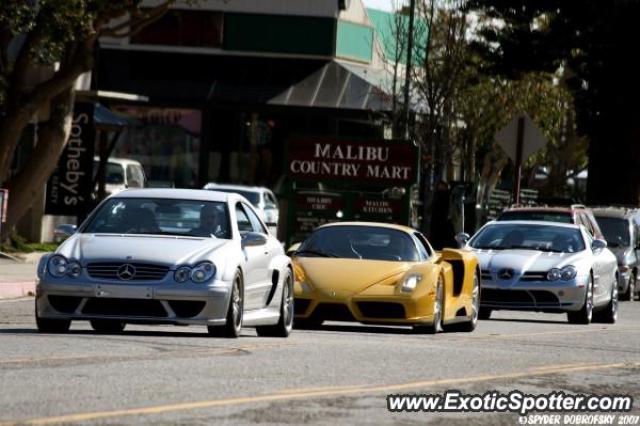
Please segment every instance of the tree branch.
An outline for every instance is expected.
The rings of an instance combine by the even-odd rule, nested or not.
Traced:
[[[137,34],[149,25],[162,18],[175,2],[175,0],[167,0],[167,1],[153,8],[141,13],[139,8],[129,13],[131,17],[127,20],[113,27],[108,27],[100,29],[100,35],[117,38],[123,38],[133,36]],[[128,31],[124,32],[121,31],[126,29],[130,29]]]

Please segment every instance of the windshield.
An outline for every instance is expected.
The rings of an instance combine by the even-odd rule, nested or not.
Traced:
[[[139,234],[189,236],[231,239],[226,203],[216,202],[169,199],[113,198],[105,202],[93,216],[82,233]]]
[[[517,220],[524,221],[544,221],[566,223],[573,223],[572,215],[569,213],[546,211],[506,211],[508,212],[503,212],[497,220],[500,221],[513,221]]]
[[[628,222],[624,219],[605,217],[596,217],[597,222],[607,242],[610,247],[629,246],[631,240]]]
[[[545,225],[531,225],[496,223],[485,227],[474,236],[469,244],[472,248],[481,249],[493,249],[497,250],[508,249],[531,249],[552,252],[563,252],[572,253],[581,251],[586,248],[580,231],[576,229]]]
[[[303,242],[296,253],[297,256],[311,256],[394,261],[418,261],[419,257],[416,246],[410,236],[403,232],[389,228],[369,226],[334,226],[321,228],[313,232],[308,239]]]
[[[250,203],[256,207],[258,207],[260,200],[260,194],[257,192],[240,190],[225,188],[214,187],[209,190],[224,192],[227,193],[235,193],[241,195],[247,199]]]

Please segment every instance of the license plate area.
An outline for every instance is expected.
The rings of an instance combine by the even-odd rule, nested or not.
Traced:
[[[95,286],[95,296],[99,298],[147,299],[151,299],[153,296],[153,288],[144,286],[134,286],[112,285],[107,285],[99,284]]]

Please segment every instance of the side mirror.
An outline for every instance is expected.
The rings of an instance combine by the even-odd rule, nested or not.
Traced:
[[[241,244],[243,248],[246,247],[253,247],[265,245],[267,242],[267,237],[262,234],[254,232],[248,232],[242,236]]]
[[[592,242],[592,247],[591,245],[592,250],[594,253],[598,253],[607,248],[607,242],[601,239],[597,239]]]
[[[301,244],[301,242],[297,242],[293,244],[286,250],[286,255],[288,256],[292,256],[299,248]]]
[[[471,238],[469,234],[465,233],[460,233],[455,236],[456,243],[457,242],[458,243],[460,248],[464,248],[470,239]]]

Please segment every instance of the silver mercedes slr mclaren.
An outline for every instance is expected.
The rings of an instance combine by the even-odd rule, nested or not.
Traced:
[[[238,337],[242,326],[256,327],[258,335],[287,337],[291,331],[293,315],[293,281],[291,263],[278,240],[269,234],[265,225],[249,202],[240,195],[213,191],[170,189],[141,189],[124,191],[103,201],[73,235],[62,244],[55,253],[44,256],[39,264],[35,314],[38,329],[42,332],[66,332],[73,320],[88,320],[95,331],[116,333],[123,331],[127,323],[197,325],[207,326],[209,334],[215,336]]]
[[[566,312],[570,323],[588,324],[593,320],[611,323],[616,322],[618,309],[618,271],[616,258],[607,247],[606,241],[593,239],[583,226],[551,222],[505,221],[501,222],[490,222],[484,226],[471,238],[464,234],[458,235],[458,241],[476,254],[480,263],[482,284],[480,318],[489,319],[492,310],[527,310],[547,312]]]

